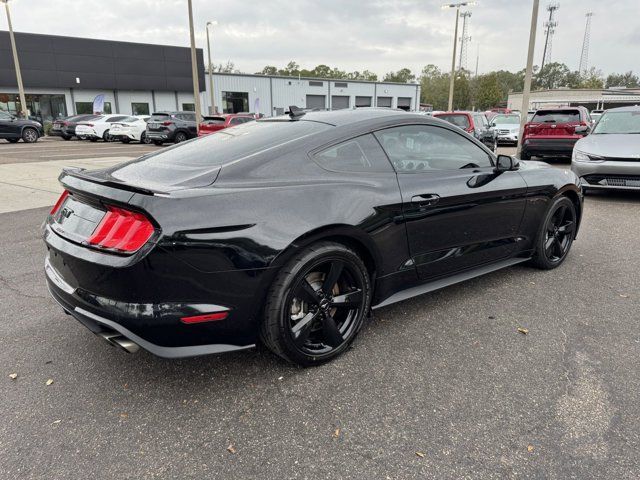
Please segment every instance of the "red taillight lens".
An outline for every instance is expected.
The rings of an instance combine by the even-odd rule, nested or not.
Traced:
[[[222,312],[217,312],[206,314],[194,316],[184,317],[180,318],[181,322],[188,324],[201,323],[213,321],[217,321],[226,319],[230,313],[227,311]]]
[[[65,189],[53,207],[50,212],[50,215],[54,215],[59,209],[64,202],[67,197],[68,197],[69,193],[69,192]]]
[[[154,228],[150,221],[143,215],[139,213],[130,211],[117,207],[109,206],[105,215],[88,240],[88,243],[101,248],[117,250],[130,253],[135,252],[147,242],[154,232]]]
[[[166,121],[162,122],[163,127],[164,126],[168,126],[173,124],[173,122],[171,121]]]

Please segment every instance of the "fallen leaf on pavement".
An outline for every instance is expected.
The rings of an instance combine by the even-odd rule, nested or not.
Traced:
[[[518,332],[523,333],[521,334],[527,335],[529,331],[528,329],[522,327],[518,327]]]
[[[11,378],[13,380],[17,379],[18,375],[17,373],[11,373],[13,374],[9,374],[9,378]]]
[[[622,298],[628,298],[628,295],[626,294],[620,294],[618,295]]]
[[[534,447],[532,445],[528,445],[527,448],[528,452],[532,452],[534,451]]]
[[[61,423],[61,420],[56,420],[52,422],[51,425],[57,424]]]
[[[418,452],[415,452],[418,457],[423,458],[425,457],[425,453],[417,451]]]
[[[128,413],[121,413],[120,416],[122,418],[126,418],[128,417]]]
[[[334,438],[338,438],[340,435],[340,428],[336,428],[334,432],[333,431],[333,436]]]
[[[46,385],[49,386],[53,384],[54,383],[53,379],[49,379],[46,381]]]
[[[229,447],[228,445],[227,449],[230,453],[235,454],[236,452],[235,446],[233,444],[229,444]]]

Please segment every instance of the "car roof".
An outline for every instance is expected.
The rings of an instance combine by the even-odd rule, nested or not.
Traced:
[[[386,108],[368,107],[362,107],[364,108],[335,110],[331,111],[316,111],[306,112],[301,116],[297,118],[297,121],[314,121],[324,123],[335,126],[341,126],[373,120],[390,119],[394,117],[406,118],[407,115],[423,119],[423,115],[412,114],[404,111]],[[282,116],[265,118],[258,121],[285,121],[292,120],[288,114]]]

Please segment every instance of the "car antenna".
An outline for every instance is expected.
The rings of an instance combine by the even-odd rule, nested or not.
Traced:
[[[289,111],[287,112],[291,119],[295,120],[305,115],[306,112],[302,109],[296,106],[289,106]]]

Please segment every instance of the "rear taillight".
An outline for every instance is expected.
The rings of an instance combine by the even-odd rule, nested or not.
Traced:
[[[89,244],[100,248],[116,250],[129,253],[135,252],[145,244],[150,238],[154,232],[154,228],[150,221],[143,215],[139,213],[130,211],[117,207],[109,206],[105,215],[88,240]]]
[[[169,121],[166,121],[162,122],[163,127],[164,126],[168,126],[173,124],[175,122]]]
[[[88,123],[83,125],[86,125],[84,126],[92,127],[95,125],[93,124]]]
[[[50,212],[50,215],[54,215],[60,208],[70,193],[66,190],[65,189],[53,207]]]

